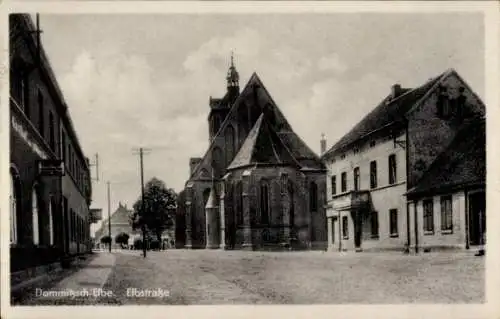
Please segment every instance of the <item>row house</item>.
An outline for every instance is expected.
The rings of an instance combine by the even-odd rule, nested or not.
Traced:
[[[397,84],[392,87],[390,94],[326,152],[321,156],[327,167],[327,225],[329,250],[366,250],[375,249],[416,250],[437,247],[467,247],[478,243],[484,228],[485,210],[485,174],[484,104],[455,70],[451,69],[416,88],[404,88]],[[474,165],[470,160],[475,158],[479,163]]]
[[[28,14],[13,14],[9,16],[10,38],[10,207],[10,258],[11,278],[13,287],[21,284],[29,278],[46,272],[58,265],[65,264],[76,256],[90,252],[92,247],[90,237],[90,224],[95,221],[89,210],[91,199],[91,184],[89,163],[82,150],[69,114],[69,111],[43,48],[40,44],[40,31],[38,27],[38,15],[36,26]]]

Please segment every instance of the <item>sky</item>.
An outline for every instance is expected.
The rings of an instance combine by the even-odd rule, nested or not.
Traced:
[[[208,14],[63,15],[47,14],[40,16],[43,44],[64,95],[83,150],[89,158],[99,153],[99,181],[93,181],[93,207],[101,208],[107,213],[106,181],[110,181],[112,212],[120,202],[132,206],[140,194],[139,162],[133,148],[144,147],[152,150],[144,157],[145,181],[155,176],[177,191],[182,190],[189,173],[188,158],[202,156],[208,146],[208,127],[209,97],[222,97],[225,92],[225,78],[232,50],[242,89],[253,72],[257,73],[294,130],[319,155],[321,133],[325,134],[329,148],[390,92],[391,85],[398,83],[405,87],[415,87],[450,68],[455,68],[477,94],[484,99],[484,29],[482,15],[477,13],[394,13],[264,14]]]

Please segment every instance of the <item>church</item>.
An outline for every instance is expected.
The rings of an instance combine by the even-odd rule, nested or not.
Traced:
[[[325,204],[326,180],[326,168],[319,158],[293,130],[256,73],[253,74],[240,92],[239,77],[232,58],[227,75],[227,91],[222,98],[209,98],[209,146],[202,158],[190,158],[190,176],[183,191],[179,194],[176,237],[177,248],[186,248],[266,250],[313,249],[326,249],[327,241]]]

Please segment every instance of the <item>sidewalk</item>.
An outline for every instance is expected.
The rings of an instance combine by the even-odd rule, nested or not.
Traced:
[[[95,304],[97,300],[108,297],[103,295],[104,293],[103,287],[111,274],[115,263],[115,255],[108,252],[95,252],[95,255],[88,265],[81,269],[71,273],[55,284],[45,288],[41,288],[33,287],[30,294],[19,305],[74,305]]]
[[[65,278],[56,285],[53,289],[56,290],[80,290],[98,288],[102,288],[112,271],[115,261],[115,256],[107,252],[96,252],[96,257],[84,268]]]

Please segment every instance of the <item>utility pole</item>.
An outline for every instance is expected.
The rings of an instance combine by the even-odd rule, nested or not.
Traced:
[[[143,157],[144,153],[146,150],[145,149],[141,147],[138,151],[140,163],[140,170],[141,192],[141,203],[142,217],[140,214],[141,222],[141,226],[143,241],[142,239],[143,253],[143,257],[145,258],[147,253],[146,244],[146,231],[145,214],[144,191],[145,193],[144,186],[144,172]]]
[[[109,247],[109,251],[111,254],[111,245],[112,241],[111,232],[111,228],[110,209],[111,211],[110,204],[110,183],[111,182],[107,181],[107,191],[108,209],[108,228],[110,240]]]

